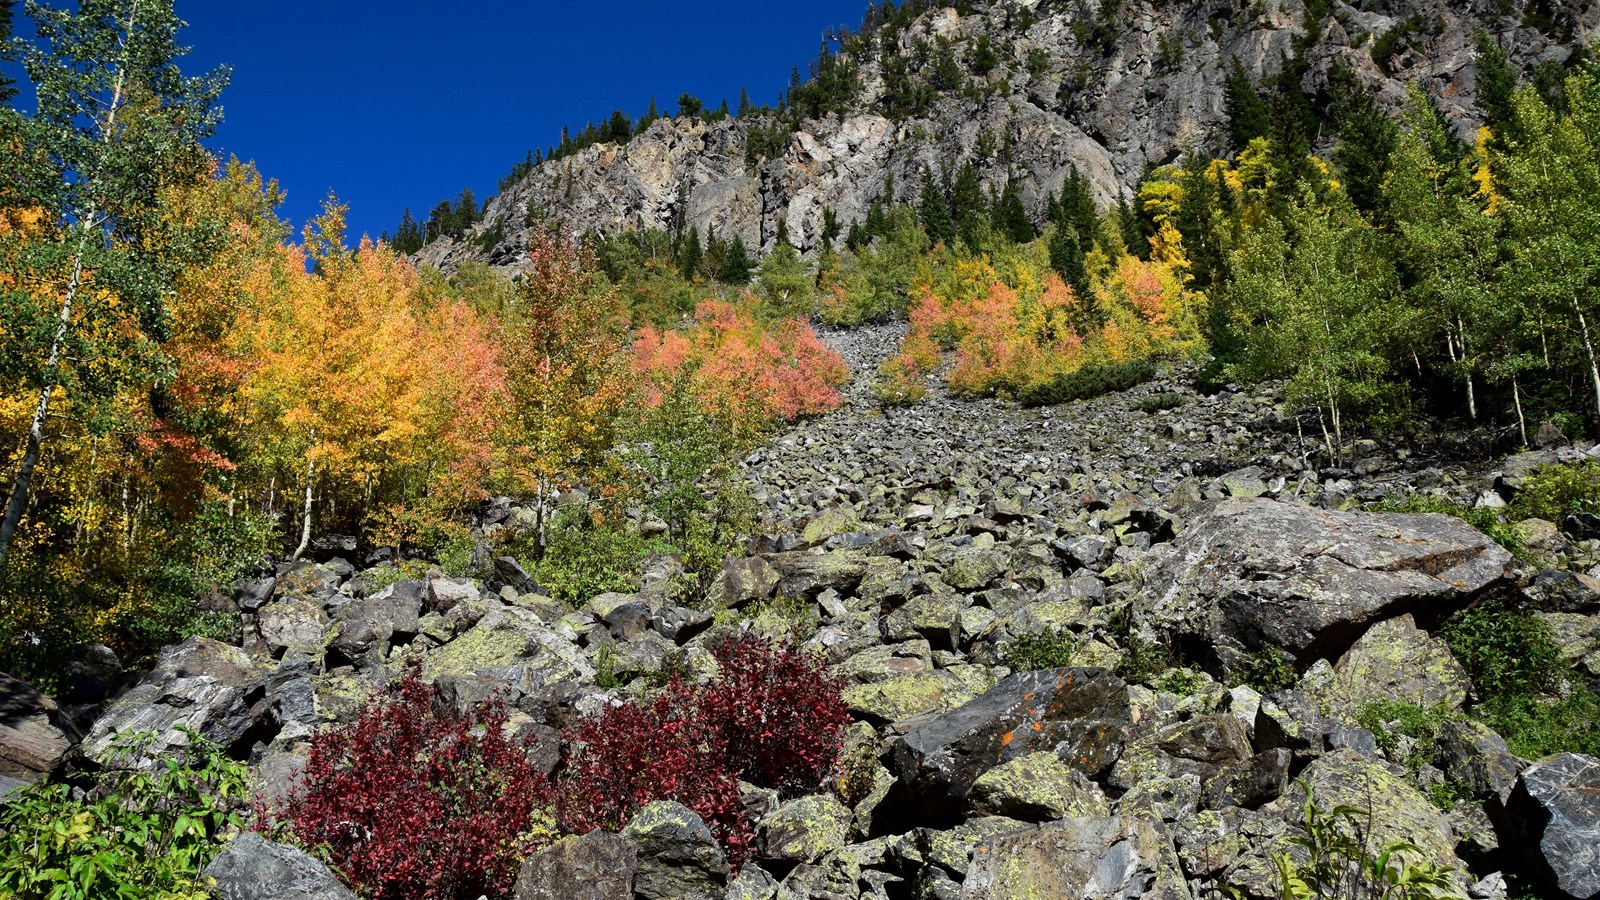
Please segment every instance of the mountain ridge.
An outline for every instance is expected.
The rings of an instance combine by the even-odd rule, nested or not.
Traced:
[[[761,110],[737,117],[683,116],[657,119],[627,141],[598,143],[535,166],[487,203],[482,220],[460,236],[436,239],[417,254],[417,261],[449,271],[474,258],[516,272],[528,230],[550,221],[577,235],[669,226],[676,221],[767,251],[782,227],[802,253],[818,250],[829,213],[845,227],[865,218],[871,203],[909,196],[925,167],[937,173],[975,162],[986,190],[996,195],[1015,177],[1026,210],[1037,223],[1075,166],[1102,208],[1126,197],[1149,168],[1176,161],[1185,150],[1217,147],[1225,140],[1227,80],[1235,61],[1256,85],[1274,79],[1291,58],[1302,64],[1301,89],[1325,106],[1335,69],[1346,70],[1390,111],[1400,108],[1408,84],[1420,83],[1464,138],[1477,128],[1474,30],[1484,28],[1524,73],[1565,62],[1600,31],[1600,13],[1592,2],[1535,4],[1520,12],[1494,0],[1402,0],[1396,3],[1239,3],[1229,0],[1183,3],[1106,1],[1091,10],[1087,3],[996,0],[962,13],[952,6],[923,11],[908,24],[846,38],[838,58],[860,86],[844,113],[799,121],[770,158],[757,152],[787,125],[782,112]],[[940,64],[948,58],[961,62],[960,84],[941,84]],[[920,96],[927,109],[907,115],[896,109],[905,95]]]

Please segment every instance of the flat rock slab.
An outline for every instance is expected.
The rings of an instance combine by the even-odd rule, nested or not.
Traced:
[[[961,893],[963,900],[1027,900],[1046,897],[1098,899],[1173,898],[1188,896],[1171,845],[1149,822],[1123,817],[1069,819],[990,839],[979,846]]]
[[[1270,646],[1292,654],[1303,668],[1317,658],[1338,658],[1374,623],[1408,613],[1436,620],[1458,610],[1502,579],[1513,559],[1507,551],[1459,519],[1441,515],[1386,514],[1324,510],[1259,499],[1232,499],[1205,504],[1173,543],[1156,548],[1143,579],[1146,586],[1135,602],[1136,623],[1170,635],[1182,645],[1221,645],[1246,654]]]
[[[528,858],[520,871],[513,894],[514,900],[630,900],[634,897],[633,882],[638,863],[633,842],[622,836],[601,831],[595,831],[580,837],[570,837]]]
[[[899,780],[902,793],[896,805],[909,814],[929,820],[959,815],[978,777],[999,766],[1041,750],[1051,752],[1072,768],[1088,776],[1099,775],[1117,761],[1132,720],[1126,683],[1108,670],[1095,668],[1063,668],[1013,675],[979,697],[950,712],[912,721],[907,731],[890,744],[889,767]]]

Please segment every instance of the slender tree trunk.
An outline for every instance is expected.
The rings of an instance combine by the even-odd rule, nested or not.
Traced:
[[[1597,360],[1593,342],[1587,322],[1576,297],[1572,297],[1572,305],[1578,321],[1589,366],[1592,384],[1595,394],[1595,405],[1597,416],[1600,416],[1600,364]]]
[[[1466,395],[1470,420],[1476,424],[1478,418],[1474,379],[1470,367],[1463,365],[1465,371]],[[1465,328],[1463,320],[1458,315],[1456,325],[1459,345],[1461,349],[1461,360],[1464,365],[1468,357]]]
[[[309,547],[312,534],[313,496],[315,472],[315,466],[314,461],[308,461],[306,487],[305,487],[301,538],[298,546],[291,557],[291,561],[298,561]]]
[[[1521,436],[1522,446],[1526,448],[1529,444],[1527,428],[1520,396],[1520,389],[1518,377],[1513,376],[1513,390],[1514,404]]]

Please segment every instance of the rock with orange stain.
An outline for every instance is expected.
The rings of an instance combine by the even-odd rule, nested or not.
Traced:
[[[1053,754],[1064,766],[1090,778],[1103,774],[1118,759],[1132,723],[1127,684],[1107,669],[1064,668],[1013,675],[983,695],[953,711],[902,723],[905,732],[891,742],[888,765],[899,781],[890,806],[916,822],[952,818],[967,812],[974,783],[984,774],[1003,765],[1040,752]]]

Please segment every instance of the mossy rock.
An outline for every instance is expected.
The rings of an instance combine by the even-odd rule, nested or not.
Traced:
[[[847,845],[852,819],[851,811],[831,795],[814,795],[785,803],[761,822],[761,836],[766,858],[798,862],[816,862]]]
[[[1093,817],[1110,815],[1110,807],[1098,787],[1050,752],[1037,752],[1011,761],[986,772],[974,782],[971,797],[972,807],[976,812],[1028,821],[1048,821],[1069,817]]]

